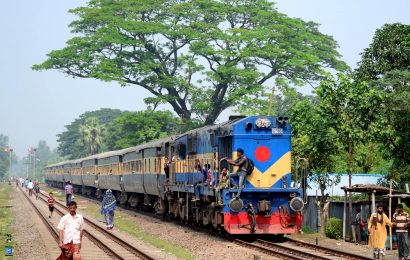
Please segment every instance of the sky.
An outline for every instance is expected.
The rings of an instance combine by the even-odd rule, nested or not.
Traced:
[[[9,137],[10,145],[19,157],[26,156],[28,147],[35,147],[39,140],[45,140],[53,150],[57,145],[56,135],[64,131],[64,126],[69,124],[82,113],[103,108],[112,108],[132,111],[145,110],[143,99],[150,94],[141,88],[135,87],[121,87],[115,83],[107,83],[91,79],[71,78],[57,71],[32,71],[30,66],[43,62],[50,51],[63,48],[66,41],[72,37],[68,25],[75,17],[68,10],[86,4],[85,0],[40,0],[34,1],[15,0],[3,2],[0,11],[0,31],[2,35],[0,39],[0,133]],[[387,23],[400,22],[410,25],[410,1],[406,0],[297,0],[278,0],[276,5],[280,11],[290,16],[319,23],[321,32],[333,36],[340,46],[339,52],[343,55],[342,59],[354,68],[360,57],[360,52],[369,45],[376,29]],[[228,111],[220,116],[220,121],[227,120]]]

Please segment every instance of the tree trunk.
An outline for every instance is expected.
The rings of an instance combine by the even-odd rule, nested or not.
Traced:
[[[325,223],[326,225],[328,215],[330,202],[329,201],[325,201],[327,202],[321,203],[320,208],[321,212],[320,216],[320,220],[321,224],[320,231],[321,234],[325,234]]]

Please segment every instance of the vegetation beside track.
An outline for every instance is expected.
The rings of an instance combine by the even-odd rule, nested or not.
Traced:
[[[190,252],[186,249],[178,245],[168,241],[160,239],[157,237],[147,233],[141,230],[136,222],[131,218],[133,217],[123,212],[117,211],[116,210],[114,224],[116,228],[122,232],[125,232],[133,236],[143,240],[145,242],[152,245],[157,248],[174,255],[180,259],[185,259],[190,260],[194,258]],[[86,215],[98,220],[104,221],[104,216],[99,214],[100,210],[100,206],[92,203],[87,203],[86,205],[82,204],[78,198],[73,199],[79,203],[79,211],[85,213]],[[44,186],[41,188],[48,193],[53,191],[53,196],[58,200],[65,201],[64,194],[60,191]],[[76,196],[74,193],[74,197]]]
[[[13,218],[11,208],[11,195],[12,187],[14,187],[14,185],[7,185],[6,183],[2,183],[1,185],[0,183],[0,249],[1,247],[0,255],[0,259],[6,259],[5,256],[5,248],[6,244],[7,234],[13,234],[12,230],[11,225]],[[14,246],[14,242],[12,242],[13,248]]]

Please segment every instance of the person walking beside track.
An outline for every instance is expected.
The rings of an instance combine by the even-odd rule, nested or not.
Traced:
[[[34,184],[34,190],[36,198],[36,200],[38,200],[40,191],[39,183],[37,180]]]
[[[71,203],[72,195],[73,187],[70,182],[71,181],[68,181],[65,187],[66,201],[66,205],[68,208],[70,201]]]
[[[70,259],[72,257],[73,260],[81,260],[80,250],[83,236],[84,224],[84,220],[82,215],[76,213],[77,205],[76,201],[71,201],[68,206],[69,213],[63,216],[60,221],[57,227],[59,231],[59,246],[62,251],[61,255],[56,260]]]
[[[398,204],[396,213],[394,213],[392,221],[394,226],[396,227],[396,232],[398,244],[398,247],[399,259],[408,259],[409,253],[409,248],[408,229],[408,225],[410,221],[409,215],[408,213],[403,211],[403,206],[402,204]]]
[[[372,214],[369,220],[368,225],[368,229],[370,234],[369,239],[369,247],[373,249],[373,253],[374,259],[383,259],[385,255],[385,246],[387,238],[387,232],[386,225],[390,226],[393,224],[384,212],[383,214],[383,206],[378,204],[377,208],[377,212]]]
[[[105,193],[105,197],[104,195],[101,206],[100,213],[101,215],[105,215],[106,223],[106,228],[108,229],[112,229],[114,225],[113,223],[114,221],[114,212],[116,205],[116,199],[111,190],[107,190]]]
[[[54,210],[55,197],[54,199],[53,194],[54,193],[50,192],[49,195],[47,202],[48,202],[49,211],[50,215],[49,213],[49,218],[51,218]]]
[[[27,185],[28,193],[29,191],[29,196],[32,196],[34,185],[34,183],[30,180]]]

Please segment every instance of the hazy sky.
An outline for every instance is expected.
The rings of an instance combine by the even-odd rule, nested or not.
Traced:
[[[0,30],[1,34],[0,47],[0,99],[1,103],[0,116],[0,133],[9,136],[11,145],[20,157],[26,155],[28,147],[37,145],[39,140],[46,140],[52,149],[56,147],[56,135],[64,130],[64,126],[70,123],[82,113],[103,108],[115,108],[132,111],[145,109],[143,98],[149,94],[141,88],[133,87],[120,88],[116,83],[105,83],[90,79],[70,78],[57,71],[34,72],[29,68],[33,65],[44,61],[48,52],[65,46],[65,41],[72,37],[67,26],[75,17],[67,12],[71,8],[85,4],[86,1],[74,0],[40,0],[34,1],[13,0],[3,2],[0,11]],[[368,46],[376,29],[387,23],[398,22],[410,24],[410,1],[402,0],[280,0],[277,5],[280,11],[290,16],[318,22],[322,32],[331,35],[338,41],[343,58],[353,68],[359,59],[359,53]]]

